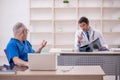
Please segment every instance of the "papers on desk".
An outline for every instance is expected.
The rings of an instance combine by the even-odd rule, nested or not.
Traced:
[[[74,70],[74,66],[67,66],[63,67],[65,66],[60,66],[57,70],[61,72],[68,72],[72,70],[73,68]]]
[[[61,49],[61,52],[74,52],[74,50],[69,48],[68,48]]]
[[[60,53],[61,51],[61,49],[59,48],[51,48],[49,52],[50,53]]]
[[[4,68],[3,67],[1,71],[0,69],[0,75],[6,75],[9,74],[7,75],[14,74],[15,74],[15,71],[13,70],[7,70]]]
[[[101,44],[99,38],[97,38],[97,39],[90,43],[90,44],[80,47],[79,50],[81,52],[93,52],[95,50],[100,50],[101,46]]]
[[[111,51],[116,52],[120,52],[120,48],[111,48]]]
[[[0,75],[10,75],[15,74],[15,71],[11,70],[5,70],[7,71],[2,70],[1,72],[0,70]]]
[[[9,74],[7,75],[11,74],[15,74],[15,70],[12,70],[9,65],[3,64],[5,65],[0,66],[0,75],[5,74]]]
[[[57,54],[58,52],[58,54],[62,52],[74,52],[74,49],[70,48],[51,48],[49,52],[51,54]]]

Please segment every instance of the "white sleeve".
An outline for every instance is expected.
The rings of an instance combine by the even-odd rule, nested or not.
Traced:
[[[77,51],[79,51],[80,43],[78,43],[78,35],[80,35],[80,32],[78,31],[76,31],[75,36],[75,41],[74,46]]]
[[[102,33],[98,33],[100,34],[98,35],[102,46],[106,47],[107,49],[108,47],[108,45],[107,45],[103,36]]]

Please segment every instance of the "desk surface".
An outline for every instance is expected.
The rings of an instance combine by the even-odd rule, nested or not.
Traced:
[[[85,76],[83,75],[88,76],[101,76],[105,75],[105,74],[101,67],[99,66],[59,66],[57,70],[55,71],[30,71],[29,69],[23,72],[24,71],[17,71],[17,75],[22,76],[27,76],[25,75],[30,76],[32,76],[30,75],[35,76]]]
[[[103,51],[95,52],[81,52],[75,51],[71,49],[63,49],[57,48],[53,48],[51,49],[50,49],[49,53],[52,54],[56,54],[57,53],[64,54],[62,53],[67,54],[120,54],[120,52],[107,51]]]
[[[15,71],[0,71],[0,77],[1,75],[4,76],[11,76],[15,75]]]

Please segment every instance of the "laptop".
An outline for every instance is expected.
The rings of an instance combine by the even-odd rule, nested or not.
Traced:
[[[57,69],[57,56],[54,54],[39,54],[33,53],[35,54],[28,54],[28,57],[29,69],[33,71],[34,70],[40,70],[49,71],[53,71]]]

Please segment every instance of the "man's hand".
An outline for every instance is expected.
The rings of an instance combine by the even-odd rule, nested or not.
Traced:
[[[83,38],[83,36],[81,35],[79,36],[78,37],[78,43],[80,43],[80,42]]]
[[[36,52],[36,53],[40,53],[42,49],[46,46],[47,42],[48,41],[43,40],[40,46],[40,47]]]
[[[46,46],[47,42],[48,41],[43,40],[41,44],[41,48],[44,48]]]
[[[102,46],[101,46],[100,50],[103,51],[107,48]]]

